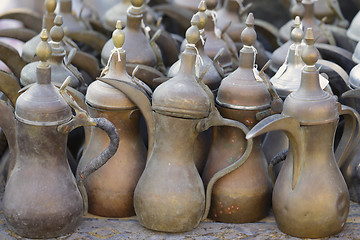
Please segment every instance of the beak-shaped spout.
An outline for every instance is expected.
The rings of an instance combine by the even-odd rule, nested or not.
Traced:
[[[280,114],[275,114],[264,119],[254,126],[249,132],[246,136],[247,139],[253,138],[268,132],[280,130],[284,131],[288,138],[289,139],[293,155],[293,169],[292,188],[294,191],[300,173],[303,161],[302,157],[303,155],[303,144],[301,130],[298,120],[292,117],[287,117]]]
[[[150,154],[151,154],[154,142],[154,132],[155,130],[151,104],[149,98],[145,92],[141,88],[131,84],[131,83],[115,79],[105,78],[100,78],[98,79],[112,86],[125,94],[132,101],[137,105],[141,112],[145,120],[147,125],[148,135],[148,154],[147,159],[149,159]]]

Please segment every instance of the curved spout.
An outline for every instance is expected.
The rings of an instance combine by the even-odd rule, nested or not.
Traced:
[[[247,139],[253,138],[270,131],[283,130],[289,139],[293,154],[293,168],[292,189],[294,189],[298,180],[299,174],[300,174],[303,162],[304,150],[304,145],[302,139],[302,134],[300,126],[298,120],[292,117],[287,117],[283,115],[279,114],[275,114],[264,119],[254,126],[249,132],[246,136]]]
[[[148,160],[152,151],[154,143],[154,130],[155,132],[154,122],[151,105],[150,101],[146,93],[141,89],[135,85],[131,84],[131,83],[115,79],[107,78],[97,78],[100,80],[112,86],[127,95],[127,97],[137,105],[146,121],[148,133],[148,151],[147,160]]]

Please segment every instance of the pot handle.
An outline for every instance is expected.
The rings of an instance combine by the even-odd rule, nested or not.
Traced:
[[[210,208],[212,191],[213,187],[217,181],[224,176],[232,172],[238,168],[245,163],[249,156],[252,150],[253,144],[252,139],[247,139],[247,146],[245,151],[243,155],[236,161],[232,164],[216,173],[210,180],[207,187],[206,193],[205,211],[202,218],[203,221],[206,217],[207,218]],[[196,131],[200,132],[204,131],[213,126],[226,126],[235,127],[241,129],[246,135],[250,130],[243,124],[237,121],[223,118],[217,109],[213,108],[208,118],[206,118],[198,122],[196,126]]]
[[[81,194],[83,198],[84,208],[84,212],[86,215],[88,207],[87,196],[86,191],[84,187],[83,182],[87,177],[98,169],[102,166],[116,153],[119,143],[119,136],[115,127],[110,121],[104,118],[91,118],[86,111],[81,108],[74,100],[70,94],[66,90],[66,88],[69,83],[71,78],[69,76],[64,82],[61,87],[60,92],[62,96],[69,105],[69,106],[73,108],[76,114],[70,121],[64,124],[58,126],[57,130],[61,133],[66,134],[78,127],[83,126],[93,126],[98,127],[106,132],[110,138],[110,142],[108,147],[99,155],[93,159],[86,165],[81,169],[77,171],[76,177],[79,189]]]
[[[339,144],[335,152],[335,158],[337,161],[339,167],[341,167],[350,153],[359,141],[360,137],[360,117],[358,113],[352,108],[344,105],[339,104],[339,114],[344,116],[344,131],[339,143]]]

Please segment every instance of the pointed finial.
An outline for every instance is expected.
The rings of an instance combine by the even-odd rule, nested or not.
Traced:
[[[55,9],[56,9],[57,1],[55,0],[46,0],[45,3],[45,8],[47,13],[54,13]]]
[[[123,31],[122,30],[122,25],[120,20],[117,20],[116,27],[116,31],[115,29],[112,35],[112,39],[115,47],[118,48],[122,48],[123,45],[125,40],[125,35]]]
[[[40,35],[41,40],[42,40],[37,46],[36,50],[36,54],[39,58],[41,62],[40,61],[40,65],[44,66],[48,66],[47,61],[51,55],[52,51],[50,46],[48,42],[47,43],[48,38],[48,34],[46,30],[47,29],[43,29]]]
[[[144,0],[132,0],[130,1],[133,6],[138,8],[142,6],[144,4]]]
[[[201,0],[200,4],[199,2],[198,11],[201,12],[205,12],[207,10],[207,6],[205,0]]]
[[[210,10],[214,10],[216,7],[218,3],[217,0],[206,0],[207,9]]]
[[[206,5],[205,0],[202,0],[199,5],[198,8],[198,12],[195,14],[199,16],[199,23],[198,27],[200,31],[201,30],[204,29],[207,22],[207,16],[205,12],[207,8]]]
[[[294,21],[294,28],[291,32],[291,40],[296,43],[301,43],[302,40],[304,35],[302,30],[301,27],[301,23],[299,15],[298,17],[297,15]]]
[[[200,34],[198,26],[200,21],[199,20],[199,16],[195,15],[194,15],[191,20],[191,27],[187,29],[186,34],[186,39],[189,44],[195,44],[199,41],[200,37]]]
[[[249,13],[247,18],[246,21],[246,25],[247,27],[242,31],[241,36],[241,40],[244,45],[251,46],[254,44],[257,38],[257,35],[253,27],[254,25],[254,18],[253,13]]]
[[[318,61],[319,57],[319,53],[317,49],[314,45],[315,40],[314,37],[313,33],[312,28],[308,28],[305,35],[305,38],[304,38],[307,44],[302,53],[302,58],[305,64],[309,66],[313,66]]]
[[[63,21],[62,16],[58,15],[55,18],[54,23],[55,25],[51,28],[50,33],[51,39],[55,42],[59,42],[63,39],[64,35],[64,31],[62,27]]]

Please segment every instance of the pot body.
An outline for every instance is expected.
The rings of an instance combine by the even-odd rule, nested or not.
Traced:
[[[129,217],[135,215],[133,204],[133,197],[135,188],[145,166],[146,156],[147,151],[140,135],[139,130],[140,111],[136,108],[128,110],[102,110],[88,105],[88,111],[91,117],[104,117],[113,123],[118,132],[119,136],[123,136],[120,141],[118,149],[114,156],[108,160],[106,164],[96,171],[85,180],[84,184],[87,190],[89,203],[89,212],[96,215],[108,217]],[[79,163],[79,169],[88,164],[89,161],[105,150],[109,143],[109,137],[105,132],[98,128],[92,128],[92,131],[89,143]]]
[[[246,162],[239,168],[218,180],[214,186],[212,195],[212,199],[209,218],[222,222],[236,223],[255,222],[267,216],[271,205],[271,198],[272,188],[270,180],[267,173],[267,162],[261,148],[261,136],[254,139],[252,152]],[[229,127],[216,127],[214,130],[214,139],[207,163],[203,173],[203,179],[206,186],[210,179],[218,171],[230,165],[244,153],[247,144],[244,133],[238,129]],[[222,116],[245,123],[249,129],[256,124],[255,115],[257,111],[243,111],[217,106]]]
[[[70,169],[66,156],[66,149],[67,135],[58,133],[57,126],[34,126],[16,121],[17,137],[17,156],[15,165],[6,185],[3,202],[4,206],[4,215],[9,229],[22,236],[30,238],[48,238],[60,236],[73,232],[78,225],[81,219],[83,208],[83,202],[74,177]]]
[[[296,185],[292,189],[293,179],[293,169],[292,150],[290,150],[286,160],[280,172],[274,187],[272,203],[275,218],[279,229],[287,234],[297,237],[306,238],[320,238],[329,236],[340,232],[346,221],[349,210],[349,195],[346,184],[336,163],[333,148],[334,138],[337,120],[329,123],[318,125],[301,126],[302,136],[304,144],[303,156],[301,164],[301,170]]]
[[[153,151],[149,159],[146,167],[135,189],[134,204],[136,214],[141,224],[150,229],[158,231],[171,232],[183,232],[191,230],[199,224],[205,209],[205,195],[202,181],[194,163],[194,151],[196,151],[194,145],[197,135],[195,129],[198,119],[186,119],[167,116],[153,112],[155,124],[155,141]]]

